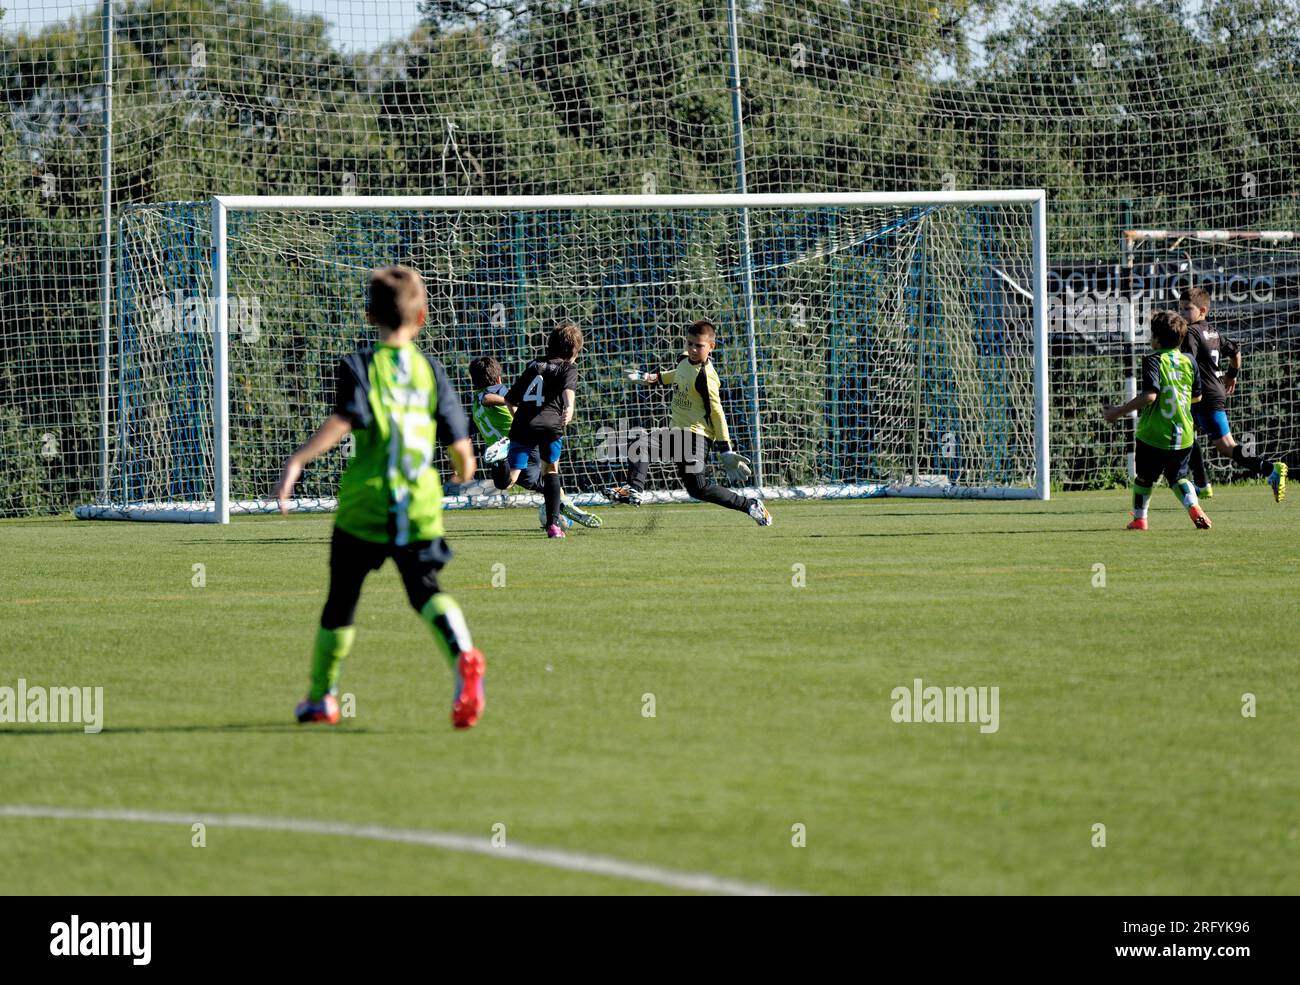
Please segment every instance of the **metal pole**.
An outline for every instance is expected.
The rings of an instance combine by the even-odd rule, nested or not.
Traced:
[[[212,239],[213,261],[212,283],[213,301],[213,440],[214,522],[224,524],[229,522],[229,435],[228,420],[229,408],[227,339],[228,335],[228,307],[227,208],[218,197],[212,200]]]
[[[103,47],[103,127],[101,157],[102,208],[101,281],[101,305],[99,357],[100,460],[98,497],[101,502],[107,502],[109,493],[109,363],[112,278],[111,222],[112,210],[112,130],[113,44],[114,25],[112,5],[113,0],[104,0],[102,12]]]
[[[1123,324],[1123,344],[1121,357],[1124,376],[1123,396],[1126,403],[1136,397],[1136,336],[1137,309],[1140,300],[1134,290],[1134,243],[1127,229],[1121,235],[1121,253],[1125,282],[1126,312]],[[1126,470],[1130,482],[1135,476],[1135,421],[1131,414],[1124,422],[1126,442]]]
[[[1035,440],[1037,473],[1036,490],[1037,498],[1047,501],[1050,497],[1050,450],[1047,282],[1048,265],[1047,260],[1048,245],[1046,211],[1047,201],[1045,191],[1041,198],[1033,204],[1032,224],[1034,341],[1034,390],[1036,410]]]
[[[912,486],[920,487],[920,468],[922,449],[922,396],[924,376],[925,342],[925,327],[928,314],[928,290],[924,230],[924,217],[918,221],[917,244],[919,255],[919,298],[914,325],[914,352],[916,361],[914,381],[913,408],[913,453]]]
[[[761,491],[764,485],[763,454],[759,410],[757,349],[749,217],[749,209],[741,208],[740,221],[740,238],[743,300],[744,304],[749,357],[754,479],[755,487]],[[730,53],[730,88],[732,100],[735,155],[736,190],[741,195],[747,193],[737,17],[735,0],[728,0],[728,18]]]

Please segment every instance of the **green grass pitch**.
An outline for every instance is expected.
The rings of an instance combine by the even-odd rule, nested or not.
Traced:
[[[537,532],[535,509],[451,513],[447,532],[457,556],[443,574],[488,658],[488,708],[478,728],[462,735],[449,727],[451,676],[388,566],[368,581],[340,690],[354,695],[356,715],[335,728],[293,725],[291,710],[305,689],[309,649],[325,586],[330,517],[241,519],[226,528],[33,520],[0,523],[1,684],[103,686],[104,731],[89,736],[73,725],[0,724],[1,804],[322,821],[461,835],[547,849],[809,893],[1239,894],[1293,892],[1300,879],[1297,658],[1300,527],[1261,485],[1225,489],[1206,504],[1215,529],[1198,533],[1164,488],[1156,491],[1149,533],[1126,532],[1126,492],[1065,495],[1046,503],[891,500],[773,505],[776,526],[761,530],[743,516],[699,505],[604,509],[605,528],[549,543]],[[0,817],[6,893],[637,893],[678,891],[663,884],[540,864],[536,860],[337,835],[210,825],[199,848],[187,823]],[[928,685],[999,687],[999,731],[986,735],[970,724],[895,724],[890,691],[919,677]],[[195,564],[205,565],[206,587],[192,587]],[[1244,694],[1255,695],[1256,716],[1243,716]]]

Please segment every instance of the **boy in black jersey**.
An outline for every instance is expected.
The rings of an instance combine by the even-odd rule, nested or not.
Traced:
[[[1179,312],[1189,325],[1182,349],[1197,364],[1202,397],[1194,412],[1198,433],[1208,434],[1218,450],[1250,474],[1266,477],[1276,501],[1284,499],[1288,468],[1286,464],[1246,455],[1231,433],[1226,413],[1226,399],[1235,389],[1242,362],[1240,348],[1233,340],[1219,333],[1206,318],[1210,305],[1210,295],[1204,288],[1193,287],[1182,290]],[[1199,496],[1210,498],[1212,494],[1199,443],[1192,447],[1191,471]]]
[[[549,538],[563,538],[565,534],[559,520],[563,495],[557,464],[562,453],[563,433],[575,411],[578,374],[575,361],[583,343],[581,330],[573,321],[562,321],[551,333],[548,339],[546,355],[529,363],[505,396],[506,403],[514,409],[507,462],[510,484],[515,483],[528,465],[531,453],[536,450],[542,461],[542,476],[546,515],[546,533]]]

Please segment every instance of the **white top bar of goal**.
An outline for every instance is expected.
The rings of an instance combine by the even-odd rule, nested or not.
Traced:
[[[1207,242],[1224,242],[1234,240],[1269,242],[1291,242],[1300,240],[1300,234],[1293,231],[1255,230],[1149,230],[1135,229],[1124,231],[1124,235],[1128,240],[1143,241],[1157,241],[1171,239],[1194,239]]]
[[[1045,202],[1046,195],[1043,189],[1024,190],[777,194],[563,195],[497,196],[217,196],[214,200],[228,210],[274,210],[278,209],[335,210],[351,209],[457,211],[482,210],[639,210],[684,208],[715,209],[815,207],[837,207],[1028,204]]]

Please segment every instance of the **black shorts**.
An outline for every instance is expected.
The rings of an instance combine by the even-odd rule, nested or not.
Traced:
[[[1171,486],[1189,474],[1192,446],[1177,450],[1160,449],[1136,439],[1135,464],[1136,481],[1145,486],[1152,485],[1163,475]]]
[[[329,592],[321,618],[321,625],[327,630],[352,625],[361,589],[367,574],[381,567],[390,556],[396,562],[411,606],[419,611],[439,589],[437,574],[452,557],[451,549],[442,538],[403,545],[370,542],[350,534],[335,526],[331,543]]]

